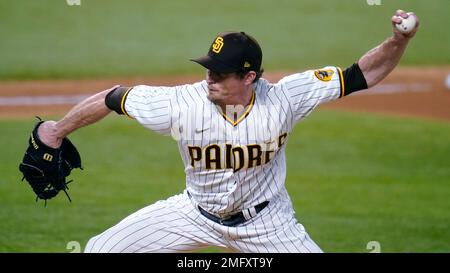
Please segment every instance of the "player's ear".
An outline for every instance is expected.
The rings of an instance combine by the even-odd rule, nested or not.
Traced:
[[[245,78],[245,84],[248,85],[252,84],[255,79],[257,75],[255,71],[250,71],[245,75],[244,80]]]

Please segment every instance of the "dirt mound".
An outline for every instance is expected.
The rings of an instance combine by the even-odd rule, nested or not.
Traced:
[[[382,82],[370,90],[356,93],[334,102],[326,104],[323,108],[342,109],[353,111],[361,111],[387,113],[418,116],[450,121],[450,90],[445,87],[445,79],[450,73],[450,67],[418,67],[416,68],[397,68]],[[190,75],[186,76],[173,76],[107,79],[95,80],[67,80],[45,81],[14,81],[0,82],[0,119],[31,117],[37,115],[44,116],[65,114],[75,103],[83,98],[117,84],[128,86],[141,84],[152,85],[175,85],[195,82],[203,79],[203,75]],[[263,76],[269,80],[275,82],[285,75],[293,72],[278,72],[276,73],[267,73]]]
[[[450,67],[435,68],[431,67],[421,68],[400,68],[395,70],[384,80],[381,83],[367,91],[357,92],[337,101],[324,105],[327,108],[342,108],[347,110],[386,113],[417,116],[450,121],[450,90],[445,85],[445,78],[450,75]]]

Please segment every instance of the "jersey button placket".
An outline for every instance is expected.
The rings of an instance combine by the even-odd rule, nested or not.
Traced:
[[[232,137],[232,147],[234,148],[239,146],[240,144],[239,137],[238,125],[235,126],[234,125],[231,131]],[[232,156],[233,174],[233,180],[235,181],[235,185],[237,182],[237,178],[235,174],[234,170],[236,166],[235,157],[233,150],[232,151]]]

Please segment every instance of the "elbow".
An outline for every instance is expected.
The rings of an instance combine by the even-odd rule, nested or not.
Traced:
[[[367,84],[367,88],[370,88],[374,86],[384,79],[385,75],[380,70],[373,67],[366,60],[362,59],[358,60],[358,64],[363,74]]]
[[[367,76],[365,73],[364,75],[366,79],[368,89],[374,86],[383,80],[383,78],[381,77],[376,77],[376,75],[372,75],[371,73],[367,73]]]

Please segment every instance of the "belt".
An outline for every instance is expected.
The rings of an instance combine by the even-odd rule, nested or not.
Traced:
[[[211,220],[222,225],[227,226],[236,226],[245,222],[250,219],[254,217],[269,204],[269,201],[266,201],[262,203],[257,205],[256,206],[249,209],[246,209],[233,215],[229,217],[224,219],[211,214],[199,206],[198,207],[199,210],[202,215]]]

